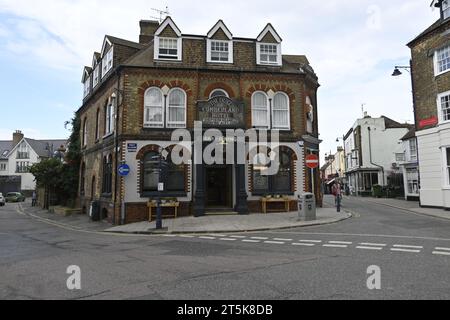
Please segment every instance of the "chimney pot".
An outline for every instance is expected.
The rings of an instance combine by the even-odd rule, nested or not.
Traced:
[[[142,44],[147,44],[151,42],[154,38],[154,36],[156,32],[160,25],[158,21],[152,20],[141,20],[140,23],[140,30],[139,43]]]

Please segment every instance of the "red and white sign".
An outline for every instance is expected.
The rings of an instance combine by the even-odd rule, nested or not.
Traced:
[[[432,126],[436,125],[439,121],[437,117],[433,117],[431,118],[422,120],[419,122],[419,126],[421,129],[428,126]]]
[[[311,154],[306,157],[306,166],[311,169],[314,169],[319,167],[319,157],[317,155]]]

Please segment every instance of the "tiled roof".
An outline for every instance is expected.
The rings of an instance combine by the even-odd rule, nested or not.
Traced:
[[[407,123],[403,124],[402,124],[385,116],[381,116],[385,121],[385,127],[388,128],[405,128],[410,129],[414,127],[415,126]]]
[[[62,145],[67,149],[68,140],[37,140],[26,138],[25,139],[30,146],[36,153],[40,157],[50,157],[52,152],[57,151]],[[6,160],[8,158],[2,155],[6,151],[10,152],[14,148],[12,147],[13,141],[0,141],[0,159]]]
[[[119,38],[114,37],[109,35],[105,36],[114,44],[130,47],[138,49],[141,49],[145,47],[145,45],[127,40]]]
[[[12,141],[0,141],[0,160],[4,159],[8,159],[6,158],[8,157],[4,156],[8,154],[3,155],[5,154],[3,153],[11,151],[12,147]]]

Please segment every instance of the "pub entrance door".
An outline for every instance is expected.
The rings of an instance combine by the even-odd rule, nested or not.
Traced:
[[[231,165],[218,165],[216,166],[210,166],[206,167],[206,191],[206,206],[208,210],[223,209],[229,209],[233,208],[233,178],[232,174],[233,166]]]

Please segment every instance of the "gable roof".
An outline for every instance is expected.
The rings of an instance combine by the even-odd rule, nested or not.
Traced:
[[[82,82],[83,84],[86,80],[91,74],[93,69],[91,67],[85,66],[84,70],[83,71]]]
[[[108,35],[107,34],[107,39],[109,40],[111,44],[115,44],[123,46],[125,46],[137,49],[141,49],[145,47],[145,45],[135,42],[119,38]]]
[[[415,126],[407,123],[403,124],[402,124],[385,116],[381,116],[381,118],[383,118],[385,122],[385,125],[386,129],[391,128],[405,128],[410,129]]]
[[[208,33],[207,36],[208,38],[212,38],[216,33],[219,29],[222,29],[228,38],[230,40],[234,39],[232,34],[223,21],[224,20],[219,20]]]
[[[183,36],[182,35],[180,30],[174,22],[170,16],[168,16],[161,24],[160,26],[155,33],[155,36],[159,36],[166,28],[168,26],[170,26],[174,31],[177,35],[179,37]]]
[[[98,64],[101,59],[101,54],[97,52],[94,52],[92,64],[93,68],[94,67]]]
[[[0,150],[2,150],[0,154],[0,159],[4,160],[8,158],[10,154],[14,152],[23,141],[27,143],[39,157],[43,158],[47,158],[52,156],[52,152],[54,152],[62,146],[67,150],[68,142],[69,141],[60,139],[50,140],[36,140],[28,138],[23,138],[17,145],[12,148],[12,141],[0,141]],[[7,150],[9,151],[6,156],[2,157],[2,153]]]
[[[270,32],[278,43],[280,43],[283,41],[271,24],[272,23],[269,23],[260,34],[257,38],[258,43],[259,42],[263,41],[262,40],[266,35],[266,34]]]

